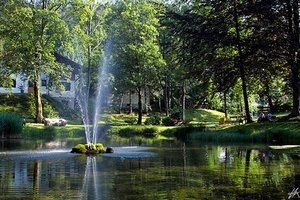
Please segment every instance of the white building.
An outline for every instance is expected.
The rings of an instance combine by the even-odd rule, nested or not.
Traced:
[[[40,84],[41,88],[41,93],[43,94],[47,94],[54,98],[61,101],[66,105],[72,108],[74,108],[75,102],[75,81],[76,75],[78,75],[80,67],[80,65],[65,57],[57,53],[55,53],[56,61],[63,64],[71,66],[73,68],[70,81],[63,80],[61,81],[65,88],[65,91],[61,92],[57,91],[51,91],[51,87],[50,89],[49,84],[50,79],[47,75],[42,73],[41,76]],[[19,74],[21,75],[12,75],[12,77],[11,77],[13,81],[12,87],[8,88],[3,86],[0,86],[0,93],[32,93],[34,89],[33,88],[33,83],[24,75]]]

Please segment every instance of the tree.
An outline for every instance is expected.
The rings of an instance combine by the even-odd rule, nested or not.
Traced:
[[[293,108],[291,114],[294,117],[299,115],[299,75],[300,65],[298,56],[300,43],[299,38],[299,2],[296,0],[285,0],[287,11],[288,33],[289,38],[288,42],[289,46],[289,57],[288,62],[290,66],[291,70],[291,83],[293,91],[292,95],[293,101]]]
[[[116,68],[115,71],[117,71],[122,78],[123,83],[136,91],[138,95],[138,124],[142,124],[142,92],[148,87],[155,83],[156,69],[164,65],[164,62],[161,55],[158,43],[158,34],[157,27],[159,26],[159,22],[156,16],[156,11],[154,6],[146,1],[118,1],[115,5],[115,12],[110,21],[111,21],[110,29],[112,44],[112,53]]]
[[[106,4],[95,0],[74,0],[67,6],[67,10],[63,16],[68,25],[72,35],[75,36],[70,40],[69,46],[66,50],[72,59],[81,64],[80,76],[76,86],[77,94],[76,98],[77,98],[82,114],[83,119],[85,124],[90,124],[93,120],[97,121],[99,112],[97,104],[98,106],[102,102],[96,102],[99,98],[100,87],[103,94],[103,85],[99,86],[99,79],[103,79],[103,76],[100,77],[101,63],[105,58],[104,52],[105,46],[104,42],[107,37],[105,30],[105,18],[108,11]],[[87,130],[91,127],[87,126]]]
[[[62,19],[58,9],[65,4],[65,1],[58,2],[53,0],[29,1],[23,1],[7,1],[0,10],[2,10],[1,17],[0,33],[4,40],[3,49],[1,53],[2,66],[10,73],[27,75],[34,82],[34,93],[36,108],[36,122],[41,123],[43,119],[40,85],[40,76],[42,72],[50,76],[53,82],[59,83],[60,80],[67,79],[68,69],[67,67],[55,61],[54,52],[56,48],[57,41],[61,41],[69,33],[66,24]]]

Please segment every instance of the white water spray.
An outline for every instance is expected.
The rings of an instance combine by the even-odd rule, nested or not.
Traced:
[[[109,64],[108,59],[109,53],[109,41],[105,49],[105,55],[102,61],[99,62],[97,78],[96,93],[95,100],[92,106],[89,98],[90,82],[89,80],[91,75],[86,72],[84,67],[82,66],[77,89],[77,101],[79,105],[80,110],[82,114],[82,119],[84,124],[86,140],[87,144],[96,144],[99,138],[98,131],[99,122],[100,118],[101,108],[103,97],[107,95],[104,90],[104,88],[107,83],[107,78],[108,76],[107,71]],[[91,116],[91,106],[94,112],[93,111],[94,116]],[[77,57],[80,58],[80,56]]]

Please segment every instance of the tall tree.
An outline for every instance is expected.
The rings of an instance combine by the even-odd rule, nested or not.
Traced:
[[[118,1],[115,5],[115,12],[111,19],[111,23],[110,32],[112,36],[112,51],[114,58],[116,69],[121,75],[125,81],[123,83],[127,84],[138,93],[138,124],[142,124],[142,93],[146,88],[147,86],[152,85],[155,81],[156,73],[156,69],[164,64],[158,43],[158,34],[157,27],[159,26],[159,22],[156,16],[156,11],[154,5],[146,1]]]
[[[299,48],[300,44],[299,37],[299,1],[297,0],[285,0],[287,11],[287,15],[289,42],[289,52],[290,56],[288,60],[291,70],[291,83],[293,91],[292,95],[293,99],[293,108],[291,114],[294,117],[299,115],[299,74],[300,66],[298,54],[299,54]]]
[[[76,88],[77,92],[77,99],[81,108],[81,109],[85,123],[89,123],[97,116],[95,106],[102,102],[94,102],[97,100],[96,96],[99,89],[98,78],[99,80],[99,71],[103,65],[99,64],[104,60],[104,54],[106,34],[104,26],[105,26],[105,18],[108,10],[105,3],[104,5],[101,1],[93,0],[73,0],[68,6],[63,16],[68,25],[72,35],[74,36],[69,43],[70,48],[66,49],[71,58],[81,64],[81,69],[78,84]],[[102,93],[103,91],[103,84],[102,86]]]
[[[59,12],[58,11],[65,3],[65,1],[58,2],[53,0],[27,1],[23,1],[8,1],[3,4],[0,22],[0,33],[4,40],[4,44],[1,54],[2,65],[6,70],[6,72],[17,74],[26,74],[34,82],[34,93],[36,108],[36,122],[41,123],[43,118],[40,84],[40,77],[41,73],[47,74],[53,81],[57,81],[68,78],[67,77],[68,68],[60,64],[55,61],[54,52],[56,47],[57,41],[63,40],[68,33],[68,29]]]

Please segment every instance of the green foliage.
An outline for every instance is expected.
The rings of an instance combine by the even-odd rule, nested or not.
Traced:
[[[23,124],[23,119],[18,115],[14,113],[6,112],[0,112],[0,134],[5,137],[10,137],[21,133],[22,132]]]
[[[42,124],[37,124],[27,123],[22,132],[22,136],[28,139],[35,140],[49,140],[60,139],[58,140],[81,139],[84,135],[84,129],[83,125],[70,125],[57,127],[51,126],[45,126]]]
[[[223,117],[224,117],[224,113],[218,111],[206,109],[187,109],[186,112],[186,120],[190,122],[190,124],[214,124],[219,123],[220,118]]]
[[[144,124],[147,125],[160,125],[161,123],[161,117],[157,115],[151,115],[150,117],[145,120]]]
[[[110,41],[112,41],[111,46],[111,52],[113,59],[112,67],[113,66],[114,83],[113,81],[114,87],[119,89],[116,93],[124,93],[130,91],[135,91],[142,92],[142,90],[153,89],[157,87],[158,77],[160,75],[160,70],[165,64],[161,53],[158,39],[159,33],[158,34],[159,21],[156,15],[157,11],[152,3],[147,1],[118,1],[112,7],[113,12],[108,17]],[[141,122],[141,117],[142,113],[141,108],[139,108],[139,125]]]
[[[67,53],[76,59],[78,59],[77,63],[78,62],[82,65],[81,76],[86,78],[79,80],[82,81],[78,84],[83,84],[90,88],[89,89],[88,93],[95,95],[97,88],[97,78],[99,65],[99,61],[103,60],[104,56],[104,42],[107,37],[105,27],[105,18],[110,9],[106,7],[104,3],[96,2],[98,1],[85,1],[77,0],[67,6],[67,12],[65,12],[63,17],[67,22],[70,30],[73,37],[69,41],[69,48],[66,49]],[[84,97],[90,94],[85,94],[86,91],[80,91],[80,95]]]
[[[205,131],[205,127],[201,126],[185,128],[185,126],[181,131],[181,128],[171,130],[172,134],[180,138],[192,140],[199,140],[205,142],[219,142],[242,143],[256,143],[275,144],[279,145],[286,144],[299,144],[300,140],[300,135],[298,130],[300,126],[299,122],[273,122],[271,123],[258,123],[248,124],[236,126],[220,127],[215,130]],[[166,131],[167,135],[170,132]]]
[[[33,81],[36,87],[34,93],[36,101],[37,99],[35,117],[38,122],[42,122],[42,107],[40,95],[41,94],[39,81],[41,73],[46,74],[51,80],[53,86],[57,85],[61,85],[61,80],[69,78],[70,72],[70,67],[69,67],[57,62],[55,58],[54,53],[59,43],[68,37],[68,30],[65,21],[63,21],[59,12],[59,8],[66,2],[48,1],[44,1],[42,6],[38,5],[38,2],[34,1],[29,2],[23,1],[9,1],[1,7],[0,24],[0,35],[3,40],[3,48],[0,49],[1,59],[1,67],[6,70],[0,70],[0,76],[6,76],[9,74],[23,74]]]
[[[28,111],[29,105],[29,96],[26,94],[0,94],[0,111],[12,112],[16,113],[21,116],[25,118],[31,117]]]
[[[29,104],[28,108],[28,112],[30,117],[33,118],[35,117],[36,107],[36,105],[34,95],[35,94],[31,93],[29,95],[28,104]]]
[[[0,111],[14,112],[20,115],[27,120],[26,121],[26,122],[30,122],[33,120],[31,119],[35,117],[35,105],[34,96],[31,92],[31,94],[0,94]],[[42,101],[44,105],[45,110],[44,111],[45,117],[62,117],[69,120],[73,120],[76,123],[81,123],[80,118],[77,112],[74,110],[64,105],[59,101],[46,95],[41,96],[43,97]]]
[[[150,137],[155,137],[157,135],[158,131],[159,130],[155,127],[148,127],[136,126],[132,126],[134,127],[129,127],[119,130],[118,135],[122,136],[123,137],[133,137],[137,136]]]
[[[46,101],[43,105],[43,113],[44,117],[49,118],[57,118],[58,116],[58,112],[47,102]]]
[[[126,117],[126,119],[124,119],[124,122],[128,124],[132,125],[137,123],[137,120],[135,116],[130,116],[132,117]]]
[[[97,143],[96,146],[97,151],[100,153],[104,153],[105,152],[103,144],[99,143]]]
[[[86,154],[90,154],[105,153],[106,151],[104,149],[103,145],[100,143],[95,144],[97,145],[93,144],[78,144],[74,146],[76,147],[73,147],[71,153],[77,153]]]
[[[176,124],[174,120],[170,117],[166,117],[162,119],[162,124],[165,126],[175,126]]]
[[[85,154],[87,151],[86,145],[82,144],[78,144],[73,148],[79,151],[77,152],[80,153]]]
[[[59,101],[52,97],[48,95],[45,94],[42,96],[44,104],[47,103],[53,108],[54,116],[66,118],[64,119],[70,119],[74,120],[78,122],[82,120],[81,119],[79,115],[79,111],[75,111],[74,109],[69,108],[69,107],[64,105],[61,101]],[[44,112],[46,112],[45,110]]]

